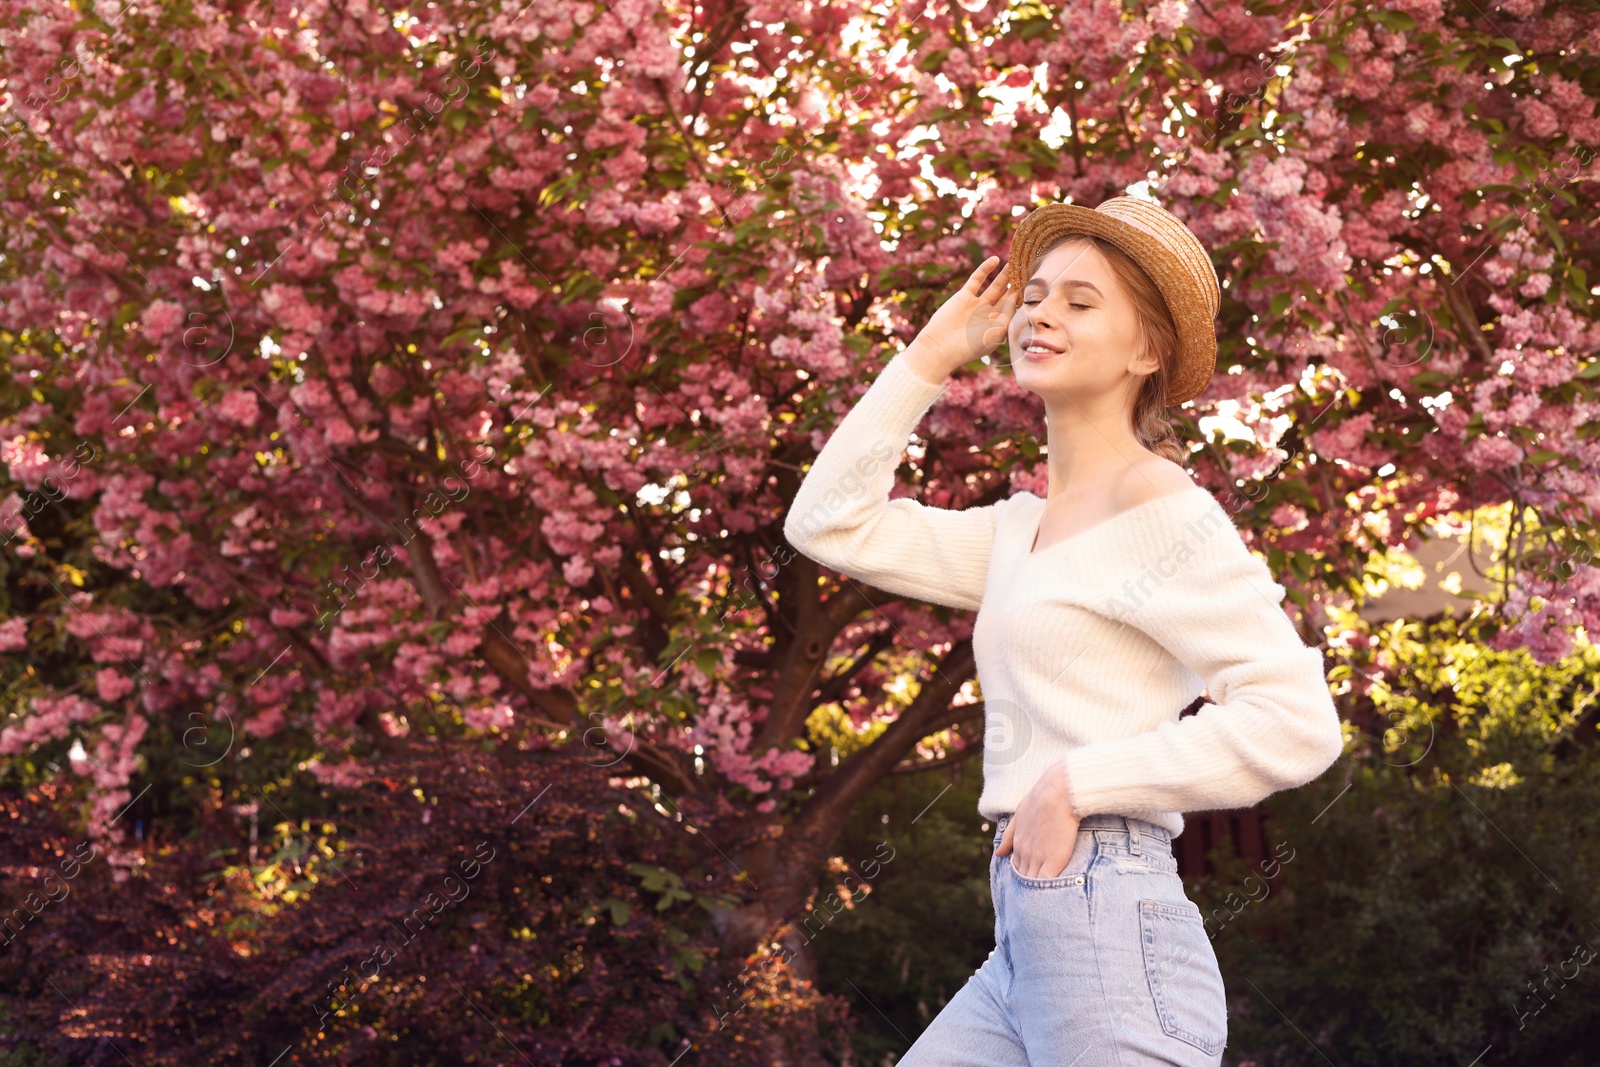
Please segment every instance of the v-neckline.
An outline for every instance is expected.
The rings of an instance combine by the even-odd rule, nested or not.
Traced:
[[[1038,518],[1035,524],[1026,557],[1031,559],[1049,552],[1061,546],[1078,540],[1089,534],[1102,529],[1128,516],[1160,503],[1202,487],[1192,484],[1189,487],[1167,492],[1126,509],[1078,532],[1041,548],[1037,547],[1038,536],[1044,519],[1044,509],[1048,504],[1048,499],[1036,497],[1042,502]]]

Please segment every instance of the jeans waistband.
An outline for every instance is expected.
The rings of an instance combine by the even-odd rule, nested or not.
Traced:
[[[1078,828],[1080,832],[1087,830],[1109,830],[1127,832],[1134,838],[1152,838],[1170,847],[1172,838],[1170,832],[1165,828],[1140,818],[1120,815],[1098,813],[1085,816],[1080,820]],[[997,847],[1014,813],[1000,815],[997,821],[994,840]]]

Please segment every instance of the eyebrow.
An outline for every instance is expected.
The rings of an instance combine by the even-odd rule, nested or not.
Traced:
[[[1082,287],[1090,289],[1097,295],[1103,298],[1104,294],[1094,285],[1088,281],[1075,279],[1068,279],[1059,283],[1061,288]],[[1043,279],[1037,276],[1025,283],[1024,290],[1036,285],[1048,287]]]

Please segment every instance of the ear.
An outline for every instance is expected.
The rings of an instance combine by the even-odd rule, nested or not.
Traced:
[[[1152,351],[1141,322],[1138,328],[1138,339],[1134,357],[1129,361],[1128,370],[1130,374],[1142,377],[1153,373],[1159,369],[1160,363],[1159,357]]]

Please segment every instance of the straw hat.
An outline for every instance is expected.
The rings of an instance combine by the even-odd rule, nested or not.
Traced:
[[[1201,243],[1182,221],[1155,203],[1119,195],[1093,208],[1059,203],[1046,204],[1029,212],[1013,231],[1007,265],[1008,289],[1020,293],[1047,247],[1065,234],[1084,234],[1103,238],[1128,254],[1145,270],[1162,294],[1177,330],[1179,346],[1165,404],[1180,404],[1203,392],[1215,369],[1216,343],[1214,324],[1220,305],[1220,290],[1214,266]]]

